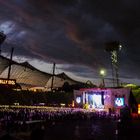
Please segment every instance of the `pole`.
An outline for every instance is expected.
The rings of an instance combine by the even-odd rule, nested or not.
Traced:
[[[102,87],[105,87],[105,82],[104,78],[106,74],[106,71],[103,69],[101,69],[100,72],[100,74],[102,82]]]
[[[118,70],[119,66],[118,61],[118,53],[115,55],[117,55],[116,58],[117,56],[117,61],[115,69],[116,71],[116,79],[117,87],[119,87],[120,86],[119,81],[119,74]]]
[[[105,87],[105,83],[104,76],[102,76],[102,81],[103,87]]]
[[[114,74],[114,70],[113,65],[111,60],[111,64],[112,74],[112,83],[113,87],[115,87],[115,83]]]
[[[53,63],[53,69],[52,80],[51,87],[51,91],[53,91],[54,78],[55,72],[55,63]]]
[[[10,75],[11,69],[12,60],[14,48],[12,46],[11,53],[11,54],[9,62],[8,77],[8,81],[10,79]]]

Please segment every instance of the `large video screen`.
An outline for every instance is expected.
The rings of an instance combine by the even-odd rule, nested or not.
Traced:
[[[88,97],[88,103],[90,106],[90,108],[103,108],[102,100],[102,96],[99,94],[89,94]]]
[[[115,106],[118,107],[123,107],[125,105],[124,98],[125,97],[116,97],[115,100]]]

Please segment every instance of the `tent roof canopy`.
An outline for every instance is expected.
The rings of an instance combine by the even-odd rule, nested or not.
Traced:
[[[27,89],[27,88],[34,87],[47,87],[45,86],[50,84],[48,84],[48,81],[52,82],[51,81],[53,75],[49,73],[44,72],[39,70],[30,64],[26,61],[22,63],[20,63],[13,61],[10,62],[10,59],[7,58],[3,56],[0,56],[0,78],[6,78],[8,74],[9,64],[11,64],[10,80],[11,79],[15,79],[17,83],[21,85],[22,88],[22,86]],[[72,83],[70,84],[82,83],[77,81],[76,81],[71,78],[68,76],[63,72],[64,73],[62,73],[55,75],[56,79],[55,83],[56,87],[62,86],[63,85],[65,81]],[[61,85],[60,83],[61,81]]]

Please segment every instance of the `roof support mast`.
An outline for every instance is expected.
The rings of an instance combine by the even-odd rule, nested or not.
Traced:
[[[51,91],[53,91],[54,78],[55,74],[55,65],[56,65],[54,61],[53,65],[53,69],[52,80],[51,87]]]
[[[13,55],[14,48],[12,46],[10,59],[9,62],[9,63],[8,76],[7,78],[9,81],[10,77],[11,67]]]

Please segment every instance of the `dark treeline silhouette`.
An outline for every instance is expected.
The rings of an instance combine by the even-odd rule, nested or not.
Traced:
[[[15,103],[19,103],[21,105],[38,105],[40,103],[46,103],[44,104],[49,106],[53,105],[60,105],[61,103],[65,103],[66,105],[71,104],[71,103],[73,99],[73,93],[71,92],[66,92],[68,93],[62,92],[41,92],[25,91],[19,91],[7,90],[9,91],[0,92],[0,104],[3,105],[7,105],[5,104],[12,105]]]
[[[73,92],[73,90],[79,90],[81,88],[91,88],[98,87],[92,83],[93,82],[88,81],[85,83],[80,83],[71,85],[67,82],[64,83],[63,86],[56,89],[54,91],[68,92]]]
[[[85,88],[94,87],[96,86],[91,83],[87,82],[88,83],[83,83],[71,85],[67,82],[65,82],[63,86],[61,88],[53,89],[53,91],[46,92],[40,91],[35,92],[27,90],[15,90],[11,89],[14,87],[8,85],[0,86],[0,102],[1,106],[3,104],[13,105],[15,103],[19,103],[21,105],[38,105],[40,103],[44,103],[49,106],[55,105],[57,106],[61,104],[62,103],[67,105],[65,106],[67,106],[72,103],[73,99],[74,99],[73,90],[79,90],[81,88]],[[20,89],[19,87],[18,89]]]

